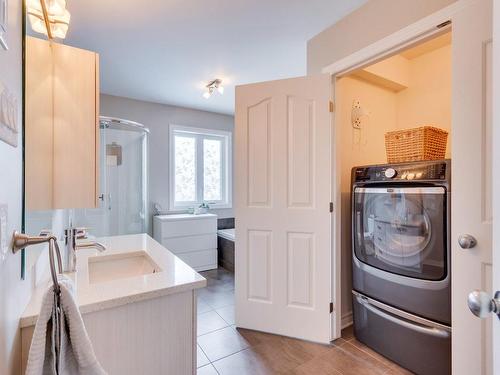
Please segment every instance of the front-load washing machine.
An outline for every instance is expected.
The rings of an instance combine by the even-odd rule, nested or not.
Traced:
[[[352,171],[353,299],[354,331],[357,339],[406,368],[418,374],[451,374],[451,338],[450,197],[451,173],[449,160],[355,167]]]

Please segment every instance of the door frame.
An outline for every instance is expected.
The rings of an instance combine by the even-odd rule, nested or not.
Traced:
[[[324,67],[321,72],[332,75],[332,97],[335,102],[336,84],[337,79],[359,69],[375,63],[413,46],[451,30],[452,26],[451,21],[454,15],[461,11],[476,0],[457,0],[456,2],[397,31],[359,50]],[[332,240],[332,298],[334,309],[339,314],[332,314],[332,338],[341,337],[341,330],[343,325],[347,325],[353,317],[348,317],[344,320],[341,314],[341,232],[341,198],[339,193],[333,197],[335,208],[332,220],[332,229],[333,233]],[[341,163],[336,150],[335,143],[332,143],[332,165],[338,171]],[[335,173],[332,177],[332,192],[340,192],[340,178],[336,178]],[[333,133],[335,133],[335,116],[332,115]],[[497,4],[500,0],[496,0]]]
[[[500,68],[494,68],[499,66],[500,62],[500,0],[493,0],[493,60],[492,65],[493,69],[492,96],[492,113],[492,169],[496,171],[500,169],[500,92]],[[500,221],[494,219],[492,223],[493,234],[492,241],[493,287],[493,291],[498,290],[500,283]],[[500,374],[500,325],[494,316],[493,329],[492,335],[493,339],[493,374]],[[496,199],[493,194],[493,218],[500,218],[500,199]],[[493,186],[500,186],[500,174],[494,173],[492,179]]]

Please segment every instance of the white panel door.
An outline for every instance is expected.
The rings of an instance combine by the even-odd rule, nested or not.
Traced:
[[[331,78],[327,74],[240,86],[236,90],[235,149],[235,198],[236,234],[235,252],[236,294],[236,326],[325,343],[331,339],[329,304],[331,300],[331,215],[328,207],[332,197],[331,182],[331,151],[332,139],[329,103],[331,96]]]
[[[492,374],[492,316],[482,320],[475,317],[469,310],[467,302],[469,293],[475,289],[487,291],[491,296],[492,290],[492,118],[491,94],[492,80],[492,0],[477,0],[453,16],[452,23],[453,94],[452,139],[452,260],[452,361],[453,375]],[[464,250],[458,243],[459,236],[469,234],[477,238],[477,246]]]

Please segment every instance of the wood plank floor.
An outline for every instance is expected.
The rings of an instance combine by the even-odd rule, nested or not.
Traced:
[[[405,375],[410,373],[356,340],[350,327],[344,330],[341,337],[331,345],[322,345],[270,334],[235,328],[234,323],[234,275],[223,269],[219,269],[201,273],[208,280],[207,287],[198,292],[198,375],[267,375],[271,374],[352,375]]]

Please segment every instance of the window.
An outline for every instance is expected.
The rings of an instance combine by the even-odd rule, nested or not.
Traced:
[[[170,210],[182,210],[193,207],[205,202],[212,208],[231,208],[231,132],[203,129],[170,125]]]

